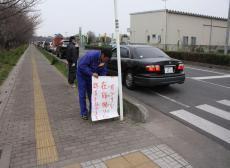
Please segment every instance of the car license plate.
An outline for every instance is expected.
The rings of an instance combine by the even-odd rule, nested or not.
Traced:
[[[171,73],[174,73],[173,68],[174,67],[166,67],[164,68],[165,74]]]

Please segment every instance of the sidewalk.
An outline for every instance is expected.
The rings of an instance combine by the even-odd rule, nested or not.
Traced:
[[[48,167],[63,167],[68,168],[89,167],[108,167],[112,168],[139,167],[145,168],[169,167],[173,168],[185,167],[190,168],[192,167],[184,158],[174,151],[174,149],[164,143],[159,136],[156,136],[153,131],[140,124],[127,120],[123,122],[118,121],[106,121],[93,123],[89,121],[85,121],[80,118],[77,91],[69,87],[65,79],[57,71],[41,54],[35,47],[30,46],[26,53],[14,87],[8,103],[0,119],[0,148],[7,144],[12,145],[10,167],[15,168]]]

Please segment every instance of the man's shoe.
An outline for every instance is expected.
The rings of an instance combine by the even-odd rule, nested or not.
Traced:
[[[83,115],[80,117],[84,120],[88,120],[88,117],[84,115]]]

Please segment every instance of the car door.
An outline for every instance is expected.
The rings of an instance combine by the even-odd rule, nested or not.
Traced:
[[[110,75],[116,75],[118,74],[117,61],[117,51],[115,48],[112,53],[112,56],[109,63],[108,64],[109,71]],[[120,48],[121,60],[121,70],[122,72],[126,70],[129,58],[129,50],[126,48],[122,47]]]
[[[128,63],[130,59],[129,56],[130,58],[130,53],[128,48],[122,47],[121,48],[121,71],[124,72],[125,72],[128,66]]]
[[[113,76],[116,76],[117,74],[117,51],[115,48],[112,52],[112,56],[108,64],[109,74]]]

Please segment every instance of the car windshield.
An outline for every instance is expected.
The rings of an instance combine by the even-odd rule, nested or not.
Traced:
[[[158,48],[150,47],[138,47],[136,48],[135,49],[135,58],[139,59],[150,58],[165,57],[169,57],[169,56],[159,49]]]

